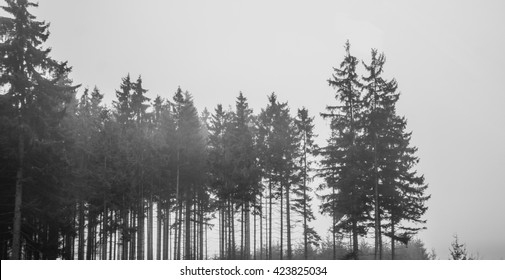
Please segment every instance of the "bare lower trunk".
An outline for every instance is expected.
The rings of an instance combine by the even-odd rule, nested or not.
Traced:
[[[395,232],[394,223],[392,223],[391,234],[391,259],[394,260],[395,258]]]
[[[260,259],[263,259],[263,208],[264,210],[263,205],[262,195],[261,193],[259,198],[260,204],[260,218],[259,216],[260,224],[260,231],[259,229],[260,235],[260,242],[259,240],[260,247],[259,251],[260,249],[259,256],[260,254]]]
[[[147,236],[147,258],[148,260],[152,260],[154,259],[153,252],[153,203],[152,194],[148,203],[148,215]]]
[[[269,229],[268,245],[268,259],[271,260],[272,258],[272,184],[270,180],[269,182],[269,227],[268,225]]]
[[[353,255],[354,259],[358,259],[358,252],[359,248],[358,244],[358,240],[357,223],[355,219],[352,223],[352,229],[353,247]]]
[[[144,204],[142,196],[141,197],[139,203],[137,217],[137,259],[139,260],[143,260],[144,258]]]
[[[85,247],[84,231],[85,223],[84,204],[81,200],[78,205],[78,260],[84,260],[84,245]]]
[[[289,184],[286,189],[286,219],[287,239],[287,256],[288,260],[291,260],[292,258],[292,253],[291,234],[291,229],[290,210],[290,201],[289,190],[290,192]]]
[[[257,215],[253,214],[253,247],[253,259],[255,260],[257,259],[256,252],[256,233],[257,229],[256,222],[256,216]],[[255,206],[257,205],[253,204],[253,209],[255,209],[256,208]],[[253,211],[253,213],[255,213],[254,210]]]
[[[107,208],[105,200],[104,201],[104,206],[102,218],[102,254],[101,258],[104,260],[107,259],[107,225],[108,221]]]
[[[232,203],[231,212],[231,242],[232,256],[231,254],[232,259],[236,260],[236,247],[235,230],[235,222],[234,224],[235,218],[235,214],[233,206],[233,204]]]
[[[283,240],[284,242],[283,235],[283,223],[284,225],[283,218],[283,197],[284,199],[283,192],[283,187],[281,182],[280,189],[280,260],[283,260]]]
[[[200,213],[199,218],[200,216],[199,229],[199,244],[200,242],[199,249],[199,259],[202,260],[204,259],[204,243],[203,245],[204,239],[204,213],[203,209],[200,209]],[[205,226],[206,228],[206,225]]]
[[[157,260],[161,260],[161,256],[162,236],[162,218],[161,203],[158,203],[156,204],[157,208],[157,235],[156,252]]]
[[[186,193],[185,208],[185,238],[184,259],[186,260],[190,260],[191,258],[191,200],[189,197],[191,191],[188,190]]]
[[[21,210],[22,201],[23,181],[24,150],[24,137],[22,131],[19,136],[18,143],[19,162],[16,177],[15,200],[14,210],[13,233],[13,244],[12,259],[17,260],[21,259],[21,223],[22,219]]]
[[[381,228],[381,224],[379,208],[379,195],[378,186],[377,161],[375,153],[374,156],[374,161],[375,161],[374,165],[375,165],[374,169],[375,176],[374,180],[375,202],[375,212],[375,259],[382,259]]]

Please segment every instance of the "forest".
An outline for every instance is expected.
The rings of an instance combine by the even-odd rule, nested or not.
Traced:
[[[328,85],[334,89],[335,102],[315,113],[303,108],[291,110],[288,103],[274,93],[269,94],[262,109],[255,114],[242,91],[229,104],[218,104],[214,109],[198,112],[188,91],[178,87],[170,98],[149,98],[141,76],[135,77],[126,74],[118,84],[113,104],[104,104],[101,89],[83,88],[68,77],[72,70],[69,64],[52,58],[50,48],[45,45],[49,35],[49,24],[39,20],[30,12],[37,4],[24,0],[7,0],[3,10],[9,15],[0,19],[0,259],[154,260],[185,259],[375,259],[429,258],[416,234],[424,228],[428,186],[423,175],[416,173],[417,148],[410,144],[412,132],[408,131],[406,118],[397,114],[396,105],[400,96],[396,80],[384,78],[385,55],[372,48],[369,59],[363,60],[353,57],[349,41],[345,45],[345,55],[329,75]],[[328,120],[331,134],[320,136],[326,138],[325,145],[317,145],[314,124],[316,116]],[[316,212],[330,217],[329,235],[316,231],[314,225]],[[217,244],[208,244],[211,233],[217,237]]]

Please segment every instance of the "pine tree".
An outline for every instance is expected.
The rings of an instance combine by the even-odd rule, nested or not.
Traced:
[[[350,45],[348,41],[345,46],[346,54],[339,68],[334,68],[335,73],[332,78],[328,80],[329,84],[337,90],[336,98],[342,105],[326,107],[329,112],[321,114],[324,118],[329,118],[331,122],[330,126],[332,133],[327,146],[320,149],[323,156],[321,175],[326,181],[325,187],[330,189],[332,193],[322,196],[323,202],[321,208],[324,213],[330,213],[333,217],[332,231],[335,239],[336,231],[340,229],[352,233],[352,258],[358,258],[358,236],[366,233],[366,217],[369,210],[369,199],[363,179],[364,173],[362,159],[364,149],[362,145],[360,120],[362,112],[361,83],[356,72],[358,60],[350,54]]]
[[[220,259],[224,259],[229,258],[227,247],[228,247],[226,235],[227,230],[226,225],[227,201],[229,201],[231,193],[230,186],[231,177],[230,173],[231,159],[225,156],[227,150],[225,144],[230,141],[225,138],[231,134],[226,130],[231,127],[230,123],[231,121],[230,114],[224,111],[222,106],[220,103],[216,108],[214,113],[211,117],[208,129],[209,133],[209,153],[210,183],[211,189],[218,201],[217,208],[219,212],[219,218],[220,225],[218,230],[219,232],[219,255]]]
[[[424,178],[411,171],[419,159],[414,155],[417,149],[409,145],[411,133],[405,133],[406,123],[405,118],[397,116],[395,105],[399,98],[397,91],[397,84],[394,79],[387,81],[382,76],[385,59],[384,54],[379,54],[373,49],[371,53],[371,61],[369,65],[363,63],[368,75],[363,77],[365,94],[363,99],[364,111],[362,119],[362,125],[364,129],[363,143],[367,150],[365,157],[366,168],[372,176],[368,176],[368,182],[370,194],[373,198],[375,239],[375,259],[382,259],[382,215],[388,215],[390,223],[383,226],[391,229],[386,235],[392,238],[392,258],[394,258],[395,241],[400,241],[406,244],[415,233],[422,228],[410,226],[411,227],[399,226],[401,233],[396,233],[395,227],[403,220],[417,224],[425,222],[420,218],[426,210],[424,203],[430,197],[423,194],[427,187],[424,183]]]
[[[454,235],[454,240],[451,244],[450,253],[451,260],[467,260],[472,258],[468,258],[467,254],[466,245],[464,244],[459,243],[458,236],[456,235]]]
[[[296,181],[296,173],[295,162],[298,146],[293,118],[290,115],[287,103],[278,103],[276,95],[273,93],[268,97],[269,103],[266,108],[261,113],[259,117],[258,142],[261,143],[260,160],[263,169],[263,173],[266,177],[268,181],[269,215],[268,234],[268,243],[269,259],[271,259],[272,247],[271,248],[272,216],[272,198],[278,198],[280,203],[280,259],[284,259],[284,216],[286,216],[287,258],[292,259],[291,230],[291,187]]]
[[[311,179],[310,173],[312,170],[311,166],[314,160],[312,158],[315,154],[318,147],[314,142],[315,136],[313,132],[314,126],[313,122],[314,118],[309,117],[307,109],[303,108],[298,110],[297,118],[295,119],[296,129],[297,129],[296,133],[299,140],[298,164],[299,170],[297,175],[300,182],[295,190],[295,191],[301,198],[295,200],[294,208],[303,216],[303,233],[304,255],[304,259],[308,258],[309,245],[318,245],[318,243],[321,239],[314,229],[308,225],[309,222],[315,219],[311,206],[312,197],[311,196],[312,188],[307,184],[312,181]]]
[[[39,148],[49,148],[50,143],[54,143],[56,130],[65,113],[65,106],[69,102],[76,87],[71,86],[67,76],[71,69],[66,63],[61,63],[49,57],[50,50],[42,47],[49,35],[48,24],[42,21],[38,21],[27,9],[38,5],[25,0],[7,0],[2,9],[13,17],[11,18],[2,17],[0,21],[0,29],[5,31],[5,38],[0,49],[1,67],[0,87],[8,87],[4,98],[7,116],[17,129],[13,132],[17,135],[17,145],[16,149],[17,165],[14,196],[14,212],[12,232],[12,259],[19,259],[23,256],[21,251],[22,235],[22,207],[24,199],[23,190],[27,191],[24,184],[29,176],[28,167],[30,163],[29,154]],[[46,222],[51,222],[51,229],[52,239],[57,231],[55,220]],[[39,147],[31,146],[34,140]],[[51,258],[56,257],[52,253]]]
[[[191,219],[194,209],[195,194],[201,193],[201,189],[205,183],[206,161],[206,140],[201,132],[201,125],[196,108],[194,107],[191,95],[187,92],[185,93],[179,88],[174,97],[174,116],[176,120],[177,154],[177,179],[179,205],[178,232],[178,239],[177,243],[181,245],[181,236],[182,206],[184,203],[184,226],[185,232],[184,259],[191,259],[196,258],[192,252],[191,241]],[[178,244],[176,250],[181,250]],[[179,260],[180,255],[176,256]]]
[[[374,211],[375,245],[375,259],[382,259],[381,219],[380,200],[389,191],[385,188],[394,188],[394,186],[385,184],[387,174],[384,171],[384,166],[388,160],[392,160],[388,152],[388,147],[393,139],[388,138],[387,136],[392,128],[392,121],[395,116],[395,104],[400,94],[396,93],[397,85],[395,80],[387,81],[382,78],[383,69],[385,61],[385,58],[383,54],[378,55],[376,49],[372,49],[370,65],[363,64],[369,76],[363,77],[365,94],[363,99],[365,110],[364,116],[362,119],[364,130],[364,141],[369,153],[368,159],[370,172],[370,184],[373,191]]]
[[[257,156],[255,153],[254,141],[252,131],[253,124],[252,111],[248,106],[247,99],[240,92],[236,102],[236,110],[231,114],[231,118],[225,136],[225,160],[231,169],[230,180],[229,180],[232,185],[232,193],[231,197],[237,209],[241,209],[241,225],[241,244],[240,249],[242,259],[248,259],[250,256],[250,222],[251,206],[259,193],[259,187],[260,171],[257,167]]]

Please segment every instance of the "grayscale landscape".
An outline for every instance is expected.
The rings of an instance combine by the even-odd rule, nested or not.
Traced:
[[[300,260],[305,259],[408,260],[480,260],[505,258],[505,185],[502,178],[505,171],[505,95],[503,88],[505,57],[505,1],[212,1],[54,1],[2,0],[0,14],[0,259],[123,260]]]

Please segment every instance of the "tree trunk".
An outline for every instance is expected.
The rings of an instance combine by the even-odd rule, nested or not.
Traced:
[[[254,213],[254,209],[256,209],[256,196],[255,199],[253,206],[253,242],[253,259],[255,260],[257,259],[256,252],[256,236],[257,228],[256,224],[257,216],[255,211]]]
[[[84,204],[81,200],[78,205],[78,260],[84,260],[84,248],[85,244],[84,233],[85,221]]]
[[[16,177],[15,200],[14,210],[13,233],[13,240],[12,259],[17,260],[21,260],[21,229],[22,215],[21,211],[22,201],[23,181],[24,155],[24,137],[23,132],[20,132],[18,142],[18,158],[19,162]]]
[[[263,202],[262,193],[260,193],[259,202],[260,200],[260,213],[259,211],[260,228],[259,233],[260,231],[260,240],[259,242],[260,246],[259,251],[260,249],[260,258],[262,261],[263,257],[263,208]]]
[[[241,214],[240,220],[241,232],[241,236],[240,255],[240,259],[244,260],[244,248],[245,242],[244,237],[245,239],[245,233],[244,226],[245,224],[244,205],[242,205],[240,214]]]
[[[354,219],[352,223],[352,228],[353,246],[353,255],[354,259],[358,259],[358,253],[359,251],[358,240],[357,223],[355,219]]]
[[[333,246],[333,258],[335,261],[336,257],[336,222],[337,224],[336,217],[336,211],[335,198],[333,198],[332,203],[333,210],[332,221],[332,228]],[[335,197],[335,187],[333,187],[332,190],[333,197]]]
[[[283,260],[283,223],[284,225],[283,218],[284,214],[283,213],[283,191],[283,185],[281,182],[280,189],[280,260]]]
[[[200,213],[199,218],[200,216],[199,229],[199,240],[200,246],[199,244],[200,252],[199,250],[200,256],[199,254],[199,259],[202,260],[204,259],[204,248],[203,244],[204,238],[204,214],[203,207],[200,206]],[[206,226],[205,227],[206,229]]]
[[[184,259],[186,260],[190,260],[191,258],[191,203],[190,194],[193,193],[189,190],[187,190],[185,194],[186,195],[185,208],[185,240]]]
[[[246,241],[245,246],[245,257],[248,261],[250,258],[250,234],[250,206],[249,201],[246,202],[245,217],[245,237]]]
[[[374,150],[374,183],[375,213],[375,259],[382,259],[381,229],[381,225],[379,203],[378,179],[377,153],[377,137],[378,136],[374,135],[374,143],[375,141]]]
[[[130,238],[129,221],[129,212],[126,207],[123,207],[123,210],[121,211],[123,223],[122,227],[121,236],[121,241],[122,245],[121,250],[122,257],[120,258],[123,260],[128,260],[128,254],[129,252],[128,247]]]
[[[141,195],[138,207],[137,220],[137,260],[143,260],[144,258],[144,203],[142,193]]]
[[[162,218],[161,203],[158,202],[156,205],[157,209],[157,235],[156,252],[157,260],[161,260],[161,256],[162,236]]]
[[[130,235],[130,254],[129,259],[131,260],[135,260],[136,258],[136,237],[138,233],[138,229],[136,223],[136,215],[135,206],[130,212],[130,221],[131,229],[133,229],[133,230]]]
[[[88,220],[87,239],[87,243],[86,258],[87,260],[91,260],[95,258],[93,258],[94,244],[95,243],[94,236],[94,219],[89,210],[88,212]]]
[[[170,225],[171,227],[170,221],[170,217],[171,213],[170,212],[170,208],[168,203],[167,201],[167,205],[164,210],[164,214],[163,231],[164,231],[163,238],[163,260],[168,260],[171,255],[170,252],[171,236],[171,232]]]
[[[290,194],[289,196],[290,189],[289,184],[287,184],[286,189],[286,216],[287,244],[287,256],[288,260],[292,260],[292,253],[291,234],[291,229],[290,210]]]
[[[148,203],[149,204],[148,209],[149,209],[148,216],[147,236],[147,254],[148,254],[147,258],[148,260],[152,260],[154,259],[153,252],[153,203],[152,194]]]
[[[224,222],[224,207],[222,203],[221,203],[219,211],[219,242],[220,250],[219,252],[220,260],[223,260],[224,258],[224,239],[225,235]]]
[[[394,260],[395,258],[395,231],[394,224],[392,221],[391,226],[392,224],[391,229],[391,259]]]
[[[305,136],[306,138],[306,134],[304,134],[304,138],[303,151],[304,149],[303,160],[304,164],[303,169],[304,167],[303,174],[303,218],[304,240],[304,259],[307,260],[308,258],[308,240],[307,219],[307,195],[306,191],[307,175],[307,156],[306,141]],[[334,222],[333,225],[334,227]]]
[[[236,260],[236,248],[235,229],[235,214],[233,204],[231,206],[231,218],[230,216],[231,222],[231,249],[232,254],[231,256],[233,260]]]
[[[272,258],[272,183],[270,178],[269,180],[269,224],[268,228],[269,227],[268,250],[268,259],[271,260]]]

